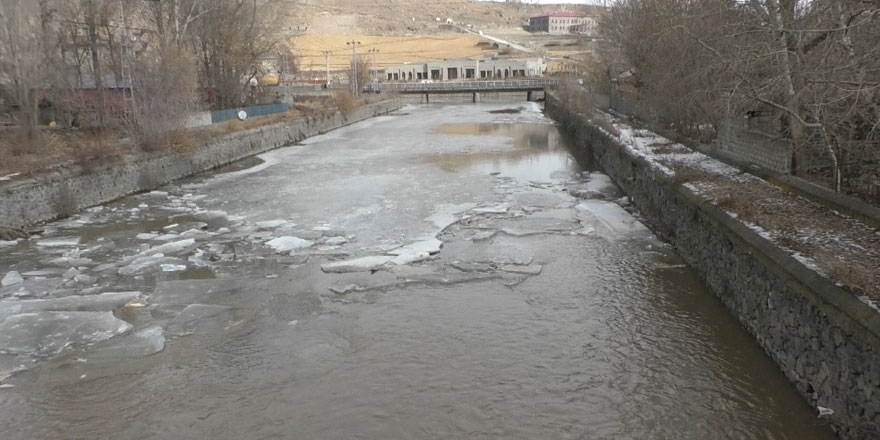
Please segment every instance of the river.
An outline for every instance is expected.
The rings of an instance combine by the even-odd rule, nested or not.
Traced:
[[[831,439],[833,435],[761,350],[677,256],[639,221],[638,214],[607,176],[570,148],[537,103],[415,105],[220,169],[98,207],[47,225],[41,237],[0,247],[0,275],[9,282],[0,291],[0,439],[200,439],[204,438],[373,439]]]

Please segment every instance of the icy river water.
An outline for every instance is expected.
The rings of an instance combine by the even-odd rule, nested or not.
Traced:
[[[68,219],[46,225],[43,235],[0,248],[0,439],[452,439],[825,439],[833,436],[764,354],[674,253],[649,232],[608,177],[570,154],[564,140],[537,103],[408,106],[396,114],[371,119],[238,164],[88,210]]]

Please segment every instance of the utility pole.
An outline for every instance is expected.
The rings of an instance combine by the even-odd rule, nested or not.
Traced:
[[[136,107],[134,91],[134,85],[131,73],[131,66],[128,65],[127,54],[128,40],[123,0],[118,0],[119,17],[120,49],[120,77],[122,84],[116,84],[122,93],[123,103],[123,114],[128,120],[132,124],[136,123]]]
[[[376,60],[379,49],[370,49],[369,52],[371,56],[372,83],[375,85],[378,81],[378,68]]]
[[[322,52],[325,57],[326,66],[325,87],[329,89],[330,85],[330,56],[331,52],[329,51],[324,51]]]
[[[354,41],[346,42],[347,45],[351,46],[352,50],[352,61],[353,73],[352,84],[354,88],[354,94],[358,97],[360,93],[358,85],[358,73],[356,55],[356,47],[362,43],[352,40]]]

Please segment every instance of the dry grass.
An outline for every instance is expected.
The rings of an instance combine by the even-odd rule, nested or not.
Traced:
[[[304,35],[292,38],[290,44],[299,59],[299,65],[302,70],[324,71],[326,64],[322,51],[334,51],[330,61],[332,70],[337,71],[349,68],[351,50],[345,43],[355,40],[361,42],[360,52],[364,52],[375,47],[381,49],[376,57],[376,64],[381,68],[388,65],[409,62],[421,62],[449,58],[460,58],[481,57],[496,53],[494,48],[484,49],[476,45],[483,39],[476,35],[438,36],[407,36],[395,37],[360,35],[337,35]]]
[[[68,165],[78,165],[88,170],[119,158],[124,150],[120,137],[112,132],[44,130],[32,136],[27,136],[13,129],[0,132],[0,176],[19,172],[25,176],[33,176],[41,172]]]
[[[669,161],[663,164],[675,169],[676,181],[692,183],[713,200],[713,204],[724,211],[735,214],[739,220],[758,226],[767,231],[776,243],[792,252],[796,252],[812,260],[821,271],[855,295],[866,296],[876,301],[880,300],[880,232],[861,222],[821,205],[787,192],[760,179],[751,177],[746,180],[714,175]]]
[[[190,154],[213,139],[237,132],[275,124],[300,120],[325,118],[337,111],[350,112],[359,106],[370,102],[369,98],[359,98],[350,93],[330,99],[296,103],[288,112],[241,121],[235,120],[194,129],[179,129],[155,136],[138,135],[136,141],[129,141],[129,133],[113,131],[88,131],[45,129],[30,138],[14,128],[0,128],[0,176],[19,173],[24,177],[34,177],[52,170],[69,166],[80,166],[84,173],[130,157],[167,153]]]

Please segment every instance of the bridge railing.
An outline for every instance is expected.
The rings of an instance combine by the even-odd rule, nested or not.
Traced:
[[[528,79],[526,80],[508,80],[486,81],[451,81],[424,83],[379,83],[377,86],[379,91],[424,92],[448,92],[459,91],[463,92],[472,91],[501,90],[520,90],[539,89],[549,87],[556,87],[559,81],[555,79]],[[374,90],[371,85],[370,90]]]

